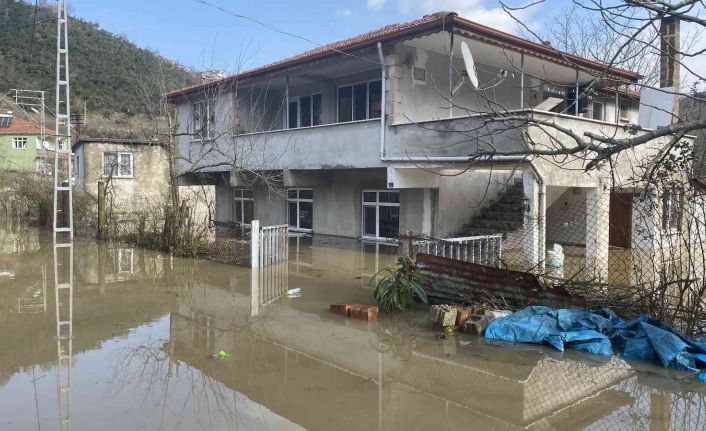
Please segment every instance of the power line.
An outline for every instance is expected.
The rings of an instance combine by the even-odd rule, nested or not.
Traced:
[[[38,8],[38,0],[35,0],[34,10],[33,17],[32,25],[31,40],[29,51],[27,71],[29,73],[32,61],[32,56],[35,37],[35,32],[37,16]]]
[[[282,34],[308,42],[322,48],[344,55],[371,63],[380,66],[380,62],[372,60],[349,53],[343,51],[296,34],[278,28],[252,17],[234,12],[204,0],[191,0],[194,2],[199,3],[218,10],[234,17],[250,21],[266,28],[274,32]]]

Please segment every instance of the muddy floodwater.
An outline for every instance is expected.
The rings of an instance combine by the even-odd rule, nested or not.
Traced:
[[[290,238],[290,262],[271,266],[253,276],[250,269],[197,260],[179,259],[155,252],[83,240],[57,252],[57,272],[69,273],[68,260],[73,253],[73,280],[54,280],[55,251],[50,235],[31,229],[0,230],[0,430],[487,430],[706,430],[706,386],[648,365],[546,350],[540,347],[490,345],[479,338],[458,334],[442,341],[430,327],[425,308],[397,317],[381,315],[378,322],[354,321],[327,311],[331,303],[372,303],[371,275],[394,260],[396,247],[325,238]]]

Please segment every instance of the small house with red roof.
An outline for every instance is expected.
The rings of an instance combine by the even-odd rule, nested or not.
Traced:
[[[47,141],[42,142],[40,126],[32,121],[19,118],[9,112],[0,115],[0,170],[13,171],[34,172],[42,174],[47,174],[51,172],[51,163]],[[46,130],[46,134],[54,133]]]

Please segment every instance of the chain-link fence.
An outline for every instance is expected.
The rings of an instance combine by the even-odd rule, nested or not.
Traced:
[[[490,231],[485,235],[444,239],[415,236],[414,251],[508,269],[536,273],[548,284],[562,285],[586,298],[590,306],[610,306],[627,316],[649,313],[688,332],[699,332],[706,322],[704,295],[706,291],[706,195],[695,187],[666,183],[658,183],[641,189],[562,187],[549,188],[545,214],[540,214],[524,204],[522,222],[513,229]],[[501,220],[504,216],[500,211],[491,215]],[[489,202],[488,206],[503,207]]]

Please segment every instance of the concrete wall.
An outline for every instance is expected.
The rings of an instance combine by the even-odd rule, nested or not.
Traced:
[[[103,175],[103,153],[108,152],[128,152],[133,154],[133,178],[112,178],[111,183],[113,204],[124,209],[145,208],[145,206],[162,205],[169,192],[169,170],[167,153],[162,147],[155,145],[137,145],[110,143],[85,143],[79,148],[82,148],[81,174],[83,190],[93,196],[97,196],[97,182],[107,180]]]
[[[586,240],[586,188],[569,188],[565,190],[562,187],[563,192],[554,203],[548,206],[546,216],[546,226],[547,230],[546,237],[548,243],[571,244],[585,244]]]
[[[460,231],[465,223],[469,223],[473,217],[478,216],[482,208],[487,206],[498,198],[511,177],[520,175],[511,171],[470,170],[458,176],[458,171],[446,170],[441,172],[438,194],[438,203],[433,233],[438,237],[447,237]]]
[[[327,171],[328,183],[311,186],[302,185],[301,188],[312,188],[314,193],[313,233],[357,238],[362,236],[362,191],[370,189],[375,190],[386,190],[386,171],[381,169],[369,170],[335,170]],[[288,222],[286,195],[281,191],[270,190],[264,187],[256,187],[254,191],[255,218],[260,220],[262,225],[284,224]],[[400,232],[411,230],[418,233],[422,231],[422,211],[423,189],[402,189],[400,193]],[[232,186],[216,186],[216,216],[218,221],[232,221]]]

